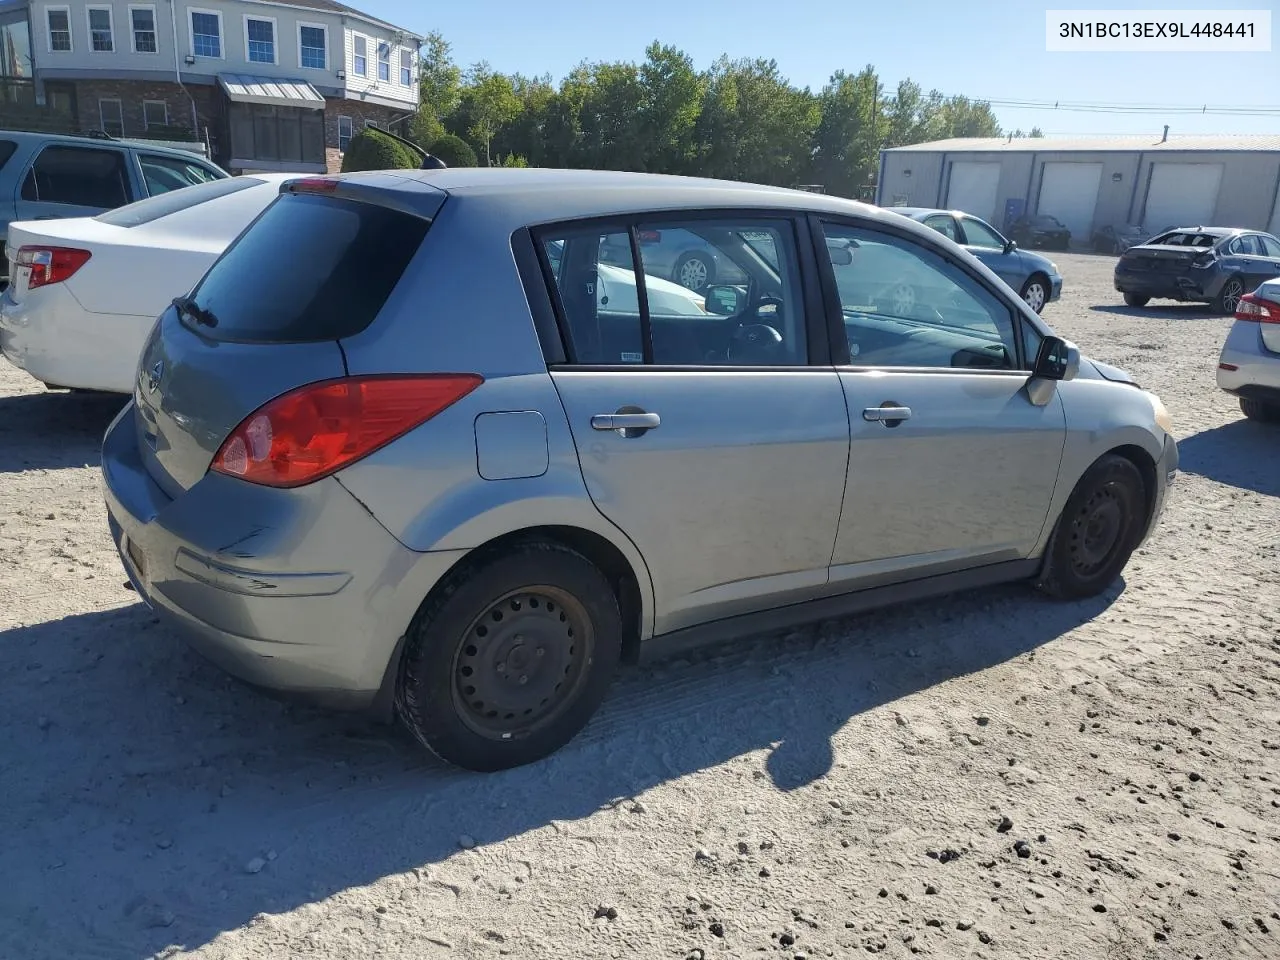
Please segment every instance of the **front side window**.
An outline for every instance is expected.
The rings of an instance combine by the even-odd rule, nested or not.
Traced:
[[[368,77],[368,41],[364,36],[354,35],[353,40],[353,71],[356,76]]]
[[[400,83],[404,86],[412,86],[413,80],[413,52],[409,50],[402,50],[400,61]]]
[[[76,147],[51,146],[45,148],[35,162],[23,185],[22,200],[62,204],[111,210],[130,201],[124,151]]]
[[[848,254],[831,260],[840,301],[851,365],[866,367],[955,368],[1009,370],[1019,368],[1013,309],[960,268],[919,243],[869,229],[836,224],[824,224],[829,252],[834,253],[833,241],[847,243]]]
[[[273,20],[246,18],[246,35],[248,58],[251,62],[272,64],[276,63],[275,24]]]
[[[218,13],[192,11],[191,16],[192,42],[193,54],[198,57],[222,59],[221,17]]]
[[[301,68],[322,69],[327,69],[327,32],[325,27],[317,26],[301,25],[299,29],[300,54],[299,59]]]
[[[70,26],[70,14],[68,8],[49,8],[47,12],[50,52],[73,52],[72,37]]]
[[[991,228],[983,222],[973,217],[963,217],[963,227],[966,245],[977,247],[1003,250],[1005,245],[1004,240]]]
[[[101,99],[99,103],[101,124],[101,129],[106,133],[115,137],[124,137],[124,130],[122,101],[118,99]]]
[[[138,53],[149,53],[153,54],[158,52],[157,36],[155,18],[155,9],[150,7],[135,7],[130,9],[133,43],[133,50]]]
[[[629,229],[558,228],[541,232],[539,240],[554,280],[560,312],[574,363],[613,365],[772,366],[806,365],[808,357],[804,311],[794,233],[789,220],[726,219],[639,223]],[[736,281],[710,283],[697,292],[671,279],[671,267],[662,252],[660,237],[668,233],[692,235],[723,276],[736,275]]]
[[[390,75],[391,49],[389,44],[385,43],[378,43],[378,80],[385,82],[390,82]]]
[[[114,52],[114,41],[112,17],[112,10],[108,7],[90,7],[87,11],[90,39],[90,49],[95,52]]]

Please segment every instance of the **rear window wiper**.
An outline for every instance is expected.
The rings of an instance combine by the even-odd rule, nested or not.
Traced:
[[[198,324],[213,328],[218,325],[218,319],[212,312],[196,304],[190,297],[183,296],[173,299],[172,304],[179,312],[180,317],[188,317]]]

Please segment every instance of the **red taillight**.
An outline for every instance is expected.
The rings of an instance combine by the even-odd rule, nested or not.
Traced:
[[[312,193],[332,193],[337,190],[339,183],[338,179],[328,178],[304,178],[290,181],[285,185],[291,192]]]
[[[16,261],[17,266],[31,268],[27,286],[31,290],[63,282],[69,279],[86,264],[92,255],[90,251],[81,249],[57,247],[25,246],[18,250]]]
[[[314,482],[370,454],[433,417],[472,392],[484,379],[474,374],[360,376],[320,382],[296,389],[271,401],[246,418],[224,441],[210,468],[214,471],[268,486],[287,488]]]
[[[1241,320],[1268,323],[1280,323],[1280,303],[1259,297],[1255,294],[1246,294],[1238,301],[1235,318]]]

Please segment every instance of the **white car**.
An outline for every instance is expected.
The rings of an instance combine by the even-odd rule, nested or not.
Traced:
[[[1217,376],[1218,387],[1239,398],[1240,407],[1245,416],[1258,421],[1280,423],[1280,278],[1264,282],[1238,302],[1233,323],[1220,354]]]
[[[148,198],[93,217],[10,223],[7,245],[11,283],[0,298],[0,350],[9,361],[51,387],[131,394],[140,350],[155,321],[175,298],[187,294],[226,248],[278,195],[281,183],[301,177],[296,173],[246,176],[217,180]]]

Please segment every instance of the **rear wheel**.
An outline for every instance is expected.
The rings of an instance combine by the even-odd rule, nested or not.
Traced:
[[[1134,293],[1124,293],[1124,300],[1127,306],[1138,308],[1145,307],[1150,301],[1150,297]]]
[[[1140,471],[1129,459],[1113,454],[1103,457],[1086,472],[1069,498],[1051,540],[1045,567],[1039,586],[1046,594],[1059,599],[1072,600],[1095,596],[1109,587],[1120,574],[1137,545],[1146,513],[1146,493]]]
[[[1231,277],[1224,284],[1214,304],[1217,311],[1221,314],[1230,315],[1234,314],[1240,299],[1245,294],[1245,284],[1239,277]]]
[[[1239,402],[1240,408],[1246,418],[1260,422],[1271,423],[1280,423],[1280,404],[1270,403],[1254,399],[1240,398]]]
[[[477,771],[495,771],[531,763],[556,751],[581,731],[604,698],[621,654],[621,619],[616,598],[606,577],[581,554],[554,543],[530,541],[458,571],[419,612],[408,632],[405,656],[397,686],[396,710],[402,722],[424,746],[449,763]]]

